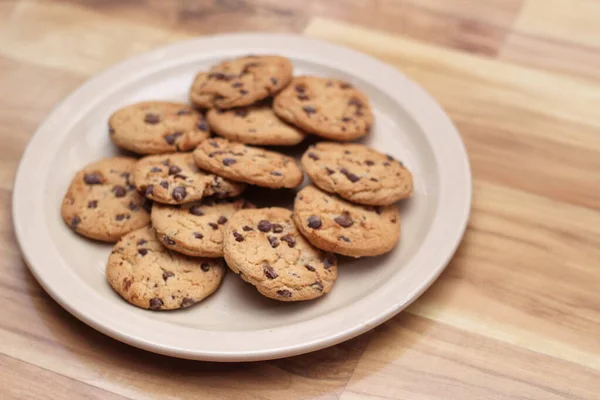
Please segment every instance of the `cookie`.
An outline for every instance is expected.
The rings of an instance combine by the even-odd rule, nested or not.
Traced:
[[[299,186],[303,179],[303,173],[295,159],[276,152],[270,151],[221,138],[212,138],[201,142],[194,152],[194,158],[197,164],[202,168],[223,177],[236,181],[244,182],[263,187],[274,188],[293,188]]]
[[[285,121],[306,131],[332,140],[343,141],[351,141],[366,135],[370,130],[374,119],[367,97],[348,83],[338,80],[308,76],[294,78],[288,87],[275,97],[273,108],[276,114]]]
[[[231,140],[247,144],[256,145],[293,146],[304,140],[306,136],[301,130],[287,124],[277,117],[272,109],[270,104],[264,102],[254,105],[230,110],[212,109],[207,113],[207,120],[212,130],[219,135]]]
[[[150,217],[145,200],[135,189],[130,181],[131,175],[137,160],[133,158],[121,157],[113,157],[89,164],[77,173],[71,183],[63,200],[61,212],[63,220],[76,232],[88,238],[109,242],[116,242],[124,235],[149,223]]]
[[[314,184],[323,190],[338,194],[342,197],[353,202],[368,205],[388,205],[410,196],[413,190],[413,181],[411,173],[403,164],[392,157],[360,144],[349,144],[322,142],[308,148],[301,160],[302,165]]]
[[[292,220],[290,211],[282,208],[265,208],[261,209],[240,210],[232,216],[226,227],[224,235],[224,254],[228,266],[245,280],[255,286],[260,293],[267,297],[282,301],[295,301],[315,299],[329,292],[337,277],[337,260],[333,254],[320,251],[311,245],[297,230]]]
[[[148,198],[161,203],[170,204],[181,204],[198,200],[204,197],[214,195],[221,198],[239,196],[245,189],[247,185],[236,182],[232,182],[210,173],[200,170],[194,161],[192,153],[173,153],[162,155],[147,156],[139,160],[135,167],[133,176],[136,187]]]
[[[193,105],[199,108],[229,108],[249,105],[281,91],[290,82],[292,75],[292,64],[287,58],[276,56],[248,56],[226,61],[211,68],[209,72],[201,72],[195,78],[190,91],[190,100]]]
[[[178,206],[171,206],[154,203],[151,215],[152,223],[162,244],[168,248],[187,255],[202,257],[223,257],[223,233],[225,225],[234,213],[245,206],[246,202],[242,199],[224,199],[220,200],[204,199],[203,200]]]
[[[336,196],[322,191],[313,186],[307,186],[298,193],[295,200],[293,218],[300,232],[317,248],[353,257],[374,256],[386,253],[394,247],[400,237],[400,216],[398,210],[395,206],[361,206],[346,201]]]
[[[109,120],[109,132],[111,140],[119,147],[141,154],[159,154],[180,151],[189,151],[195,148],[200,141],[210,136],[208,126],[202,114],[185,104],[157,101],[148,101],[127,106],[113,113]]]
[[[225,267],[222,259],[194,258],[172,252],[161,245],[157,238],[154,230],[150,227],[144,227],[126,235],[115,245],[107,263],[106,272],[107,279],[112,288],[128,302],[141,308],[156,310],[169,310],[189,307],[207,297],[217,290],[225,274]]]

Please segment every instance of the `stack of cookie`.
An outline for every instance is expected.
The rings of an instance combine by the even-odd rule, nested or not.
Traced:
[[[306,76],[293,78],[290,60],[276,56],[248,56],[224,62],[196,76],[190,90],[190,105],[150,100],[116,110],[109,120],[109,135],[115,145],[145,157],[115,157],[92,163],[76,174],[63,201],[62,214],[64,220],[75,232],[92,239],[116,243],[108,260],[106,275],[111,286],[127,301],[142,308],[165,310],[189,307],[213,293],[221,283],[227,266],[265,296],[282,301],[313,300],[328,292],[337,278],[337,259],[333,253],[357,257],[379,255],[391,250],[399,239],[401,218],[393,203],[410,195],[412,191],[412,174],[398,161],[360,144],[324,142],[308,147],[299,164],[293,157],[257,146],[296,146],[310,134],[339,142],[355,140],[369,133],[374,118],[367,97],[344,81]],[[293,212],[284,208],[257,208],[241,197],[248,185],[274,189],[299,187],[304,177],[301,165],[315,185],[306,187],[297,193]]]

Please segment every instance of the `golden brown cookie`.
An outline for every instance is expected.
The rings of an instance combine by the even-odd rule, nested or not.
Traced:
[[[213,67],[207,72],[202,72],[197,75],[190,90],[190,100],[193,105],[200,108],[229,108],[249,105],[257,101],[279,92],[288,84],[292,76],[292,64],[286,57],[264,55],[266,56],[247,56],[226,61]]]
[[[201,257],[223,257],[223,234],[225,226],[233,214],[244,207],[247,202],[242,199],[203,199],[203,200],[178,206],[173,206],[154,203],[151,215],[152,223],[162,244],[170,249],[186,255]]]
[[[348,83],[338,80],[309,76],[301,76],[293,79],[289,86],[276,96],[273,104],[273,108],[276,114],[285,121],[306,131],[332,140],[343,141],[351,141],[366,135],[370,131],[374,118],[367,97]]]
[[[386,155],[364,145],[322,142],[308,148],[301,160],[302,165],[314,184],[325,191],[338,194],[342,197],[353,202],[368,205],[388,205],[410,196],[413,190],[413,181],[411,173],[400,161],[395,160],[392,156]]]
[[[211,138],[200,143],[194,152],[194,159],[201,168],[232,180],[270,188],[293,188],[299,186],[303,179],[303,173],[295,159],[273,151],[268,151],[261,148],[248,146],[238,142],[233,142],[223,138]]]
[[[227,110],[215,109],[209,110],[207,114],[207,120],[212,130],[219,135],[231,140],[240,142],[245,144],[267,146],[267,145],[282,146],[292,146],[297,144],[304,140],[306,136],[302,131],[295,127],[289,125],[277,117],[269,104],[264,102],[250,106]]]
[[[194,258],[172,252],[161,245],[156,236],[154,229],[150,227],[144,227],[126,235],[115,245],[107,263],[106,274],[108,281],[112,288],[128,302],[139,307],[154,310],[169,310],[189,307],[207,297],[217,290],[225,273],[225,267],[222,259]]]
[[[291,211],[281,208],[240,210],[232,216],[226,227],[224,237],[224,248],[225,258],[230,268],[246,281],[255,286],[260,293],[267,297],[282,301],[296,301],[313,299],[321,296],[330,290],[337,277],[337,260],[333,254],[320,251],[311,245],[297,230],[291,218]]]
[[[130,181],[131,175],[137,160],[133,158],[119,157],[114,157],[95,162],[88,165],[77,173],[71,183],[63,200],[61,213],[64,220],[74,231],[88,238],[109,242],[115,242],[127,233],[148,224],[150,217],[145,204],[146,200],[137,192]]]
[[[353,257],[374,256],[386,253],[394,247],[400,236],[400,216],[397,208],[393,205],[378,207],[357,205],[344,200],[336,196],[322,191],[313,186],[308,186],[298,192],[294,205],[293,219],[300,232],[317,248]]]
[[[198,200],[204,197],[214,195],[221,198],[239,196],[245,189],[247,185],[237,182],[232,182],[219,176],[201,170],[194,161],[192,153],[173,153],[171,154],[157,155],[144,157],[138,161],[135,167],[133,176],[136,187],[150,199],[165,204],[181,204]]]
[[[158,154],[179,151],[192,151],[200,141],[210,136],[208,126],[202,114],[185,104],[157,101],[147,101],[127,106],[113,113],[109,120],[109,131],[111,140],[119,147],[141,154]]]

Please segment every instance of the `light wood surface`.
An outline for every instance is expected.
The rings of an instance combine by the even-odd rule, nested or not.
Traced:
[[[285,398],[362,400],[389,399],[600,399],[600,0],[322,0],[108,1],[78,0],[64,1],[0,0],[0,315],[0,399],[126,398],[279,399]],[[35,128],[56,103],[92,75],[129,56],[188,37],[235,30],[290,31],[351,46],[394,65],[433,93],[459,128],[467,146],[475,178],[473,211],[464,241],[444,274],[415,304],[389,322],[356,339],[319,352],[277,361],[230,365],[178,360],[141,351],[107,338],[72,317],[45,294],[23,264],[11,227],[11,187],[20,156]]]

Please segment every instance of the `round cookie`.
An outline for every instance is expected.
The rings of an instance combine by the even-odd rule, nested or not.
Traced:
[[[245,144],[258,145],[291,146],[298,144],[305,139],[306,135],[300,130],[283,122],[274,112],[268,103],[260,103],[254,105],[230,110],[214,109],[209,110],[207,114],[207,120],[212,130],[219,135],[231,140],[238,141]]]
[[[246,185],[236,182],[232,182],[210,173],[200,170],[194,161],[192,153],[174,153],[170,154],[149,156],[140,159],[136,164],[133,176],[136,187],[150,199],[164,204],[181,204],[198,200],[204,197],[214,195],[221,198],[238,196],[245,190]]]
[[[320,251],[311,245],[297,230],[292,220],[290,211],[282,208],[264,208],[258,209],[240,210],[232,216],[226,227],[224,237],[224,253],[228,266],[245,280],[255,286],[260,293],[267,297],[282,301],[296,301],[313,299],[321,296],[330,290],[337,277],[337,260],[333,254]]]
[[[391,156],[383,154],[364,145],[322,142],[308,148],[301,160],[302,165],[315,185],[328,192],[337,193],[342,197],[353,202],[368,205],[388,205],[410,196],[413,190],[413,181],[411,173],[402,164]]]
[[[273,104],[273,108],[276,114],[285,121],[311,133],[333,140],[342,141],[351,141],[366,135],[369,131],[374,119],[367,97],[348,83],[338,80],[308,76],[301,76],[293,79],[289,86],[276,96]]]
[[[209,128],[202,114],[185,104],[157,101],[148,101],[130,105],[119,110],[112,114],[109,120],[109,131],[111,140],[119,147],[141,154],[159,154],[177,151],[189,151],[195,148],[200,141],[210,136]]]
[[[211,68],[209,72],[201,72],[195,78],[190,90],[190,100],[193,105],[200,108],[229,108],[249,105],[257,101],[279,92],[290,82],[292,75],[292,64],[287,58],[276,56],[248,56],[226,61]]]
[[[303,173],[296,160],[291,157],[275,152],[249,146],[222,138],[212,138],[201,142],[194,152],[194,159],[201,168],[232,180],[244,182],[263,187],[274,188],[293,188],[299,186],[303,179]]]
[[[225,274],[225,267],[222,259],[194,258],[172,252],[161,245],[156,236],[154,229],[150,227],[144,227],[126,235],[115,245],[107,263],[106,272],[107,279],[112,288],[128,302],[141,308],[156,310],[169,310],[189,307],[207,297],[217,290]]]
[[[64,220],[74,231],[88,238],[109,242],[115,242],[130,231],[137,229],[148,224],[151,218],[146,208],[146,200],[138,193],[130,182],[131,175],[137,160],[133,158],[121,157],[114,157],[95,162],[86,166],[76,174],[70,185],[62,203],[61,213]]]
[[[223,257],[223,236],[224,226],[235,212],[241,209],[246,205],[246,201],[242,199],[225,199],[221,200],[203,199],[203,200],[178,206],[171,206],[154,203],[151,215],[152,223],[162,244],[170,249],[189,256],[206,257]]]
[[[364,206],[353,204],[330,194],[321,191],[313,186],[307,186],[298,193],[295,200],[293,218],[300,232],[317,248],[353,257],[374,256],[386,253],[394,247],[400,237],[400,216],[397,208],[393,205],[381,207]]]

